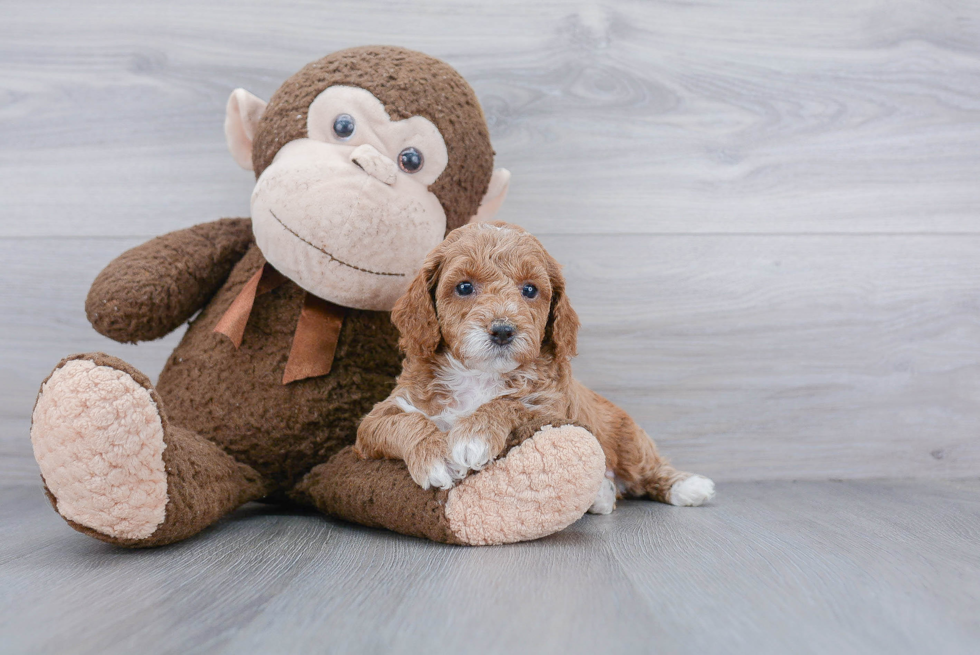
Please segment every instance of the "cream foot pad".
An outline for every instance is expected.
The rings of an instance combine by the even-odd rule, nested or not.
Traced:
[[[585,429],[573,426],[563,426],[556,428],[545,428],[476,475],[468,477],[449,493],[445,512],[452,531],[462,542],[471,545],[491,545],[535,539],[561,530],[580,518],[592,504],[604,479],[605,457],[596,438]]]
[[[35,456],[48,489],[55,498],[57,510],[64,518],[115,538],[138,539],[149,537],[164,520],[167,501],[167,482],[163,458],[164,430],[157,406],[148,390],[123,371],[84,359],[70,360],[55,371],[43,385],[34,409],[31,436]]]

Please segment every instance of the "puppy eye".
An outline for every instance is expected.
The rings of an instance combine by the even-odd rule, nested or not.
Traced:
[[[474,290],[473,284],[468,281],[464,281],[457,284],[455,288],[457,294],[461,296],[467,296],[472,294]]]
[[[424,157],[420,151],[413,147],[408,147],[400,152],[398,158],[398,163],[401,170],[409,174],[418,172],[423,168],[424,162]]]
[[[530,283],[525,283],[522,288],[522,295],[526,298],[531,299],[537,296],[538,290],[535,285]]]
[[[355,122],[352,116],[348,114],[340,114],[334,119],[333,129],[336,136],[340,139],[345,140],[350,138],[354,132],[355,128]]]

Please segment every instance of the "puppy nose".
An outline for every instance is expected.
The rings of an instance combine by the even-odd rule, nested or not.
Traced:
[[[362,144],[353,150],[350,155],[350,160],[371,176],[388,185],[394,184],[396,180],[396,167],[394,161],[383,154],[369,144]]]
[[[491,340],[498,345],[505,345],[510,343],[514,338],[517,331],[515,327],[509,323],[499,322],[492,323],[489,333]]]

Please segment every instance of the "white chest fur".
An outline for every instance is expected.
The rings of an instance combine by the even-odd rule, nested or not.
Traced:
[[[498,373],[466,368],[463,364],[451,356],[447,356],[446,360],[436,373],[435,384],[444,389],[449,401],[439,414],[431,416],[415,407],[410,398],[396,397],[395,401],[403,411],[421,413],[431,419],[441,431],[449,431],[459,418],[469,416],[481,406],[496,398],[513,392],[502,375]]]

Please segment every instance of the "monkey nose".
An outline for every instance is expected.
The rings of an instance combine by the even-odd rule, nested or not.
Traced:
[[[371,176],[388,185],[392,185],[396,180],[396,167],[393,161],[369,144],[362,144],[352,151],[350,157],[351,162],[358,166]]]

